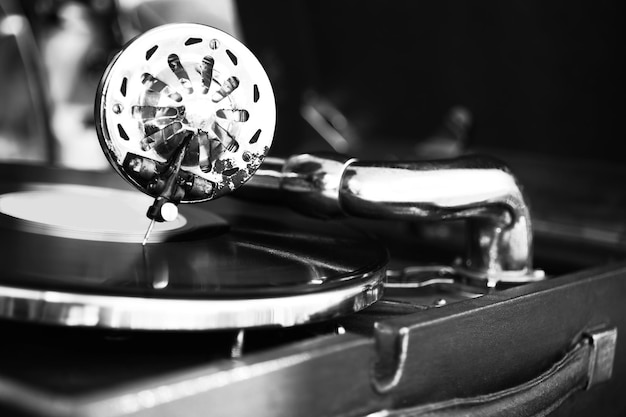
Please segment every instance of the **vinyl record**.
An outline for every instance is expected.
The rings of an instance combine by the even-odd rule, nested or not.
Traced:
[[[387,259],[387,252],[382,245],[336,223],[306,219],[281,208],[253,205],[232,199],[224,199],[200,205],[181,205],[181,218],[171,224],[159,225],[146,247],[140,243],[148,222],[143,213],[148,204],[141,193],[119,189],[117,182],[108,175],[18,166],[0,166],[0,175],[8,180],[0,184],[0,228],[2,263],[0,278],[0,318],[61,325],[150,330],[194,330],[296,325],[330,318],[362,309],[380,298]]]

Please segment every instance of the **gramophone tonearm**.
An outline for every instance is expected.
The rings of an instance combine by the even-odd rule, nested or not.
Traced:
[[[531,221],[523,194],[515,178],[503,163],[486,157],[472,156],[449,160],[422,162],[364,162],[339,154],[302,154],[285,159],[265,158],[272,143],[276,113],[272,87],[260,63],[246,47],[231,36],[210,27],[194,24],[170,24],[150,30],[127,45],[111,62],[99,86],[95,110],[100,143],[112,166],[135,187],[155,198],[147,213],[152,223],[176,219],[178,204],[212,200],[231,192],[250,180],[241,193],[242,197],[271,192],[300,212],[317,217],[358,216],[373,218],[420,219],[467,219],[469,231],[467,253],[454,269],[466,277],[477,278],[491,286],[500,281],[516,283],[543,279],[543,272],[533,270]]]

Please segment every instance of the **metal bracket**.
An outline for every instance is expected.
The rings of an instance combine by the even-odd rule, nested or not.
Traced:
[[[592,349],[589,362],[588,381],[587,385],[584,389],[589,389],[594,386],[610,379],[612,375],[615,353],[617,337],[617,327],[585,333],[584,336],[589,339]]]

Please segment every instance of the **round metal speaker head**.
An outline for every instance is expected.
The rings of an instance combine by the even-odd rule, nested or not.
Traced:
[[[160,195],[171,172],[171,166],[179,164],[177,200],[181,202],[199,202],[213,199],[235,190],[252,176],[268,152],[273,138],[276,114],[274,96],[268,77],[258,60],[242,43],[224,32],[200,24],[170,24],[150,30],[129,43],[110,63],[99,85],[95,106],[96,123],[100,142],[104,152],[115,169],[138,189],[152,196]]]

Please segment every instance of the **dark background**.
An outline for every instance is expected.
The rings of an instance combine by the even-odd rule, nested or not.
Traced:
[[[297,149],[297,138],[304,134],[299,108],[303,93],[312,89],[332,101],[349,119],[365,142],[400,148],[427,136],[437,127],[448,109],[456,105],[466,106],[475,117],[470,146],[481,148],[502,148],[558,157],[571,157],[620,163],[622,159],[624,100],[623,2],[507,1],[333,1],[327,0],[265,1],[239,0],[238,5],[245,41],[266,67],[277,95],[278,117],[274,153],[287,153]]]

